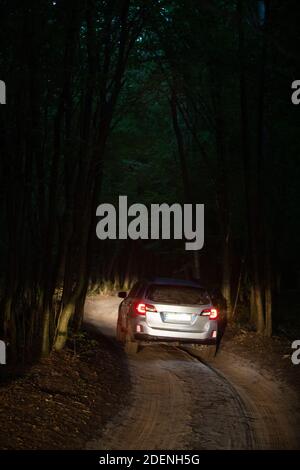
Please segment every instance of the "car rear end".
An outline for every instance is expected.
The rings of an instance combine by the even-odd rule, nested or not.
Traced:
[[[218,325],[218,312],[213,306],[206,290],[196,284],[149,283],[145,288],[143,296],[134,300],[131,313],[132,330],[136,339],[140,339],[154,341],[170,341],[206,344],[216,344]]]

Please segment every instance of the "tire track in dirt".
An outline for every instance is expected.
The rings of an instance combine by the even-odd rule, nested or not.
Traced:
[[[234,386],[246,405],[252,423],[253,433],[255,437],[255,449],[299,449],[300,443],[300,435],[297,436],[297,428],[299,431],[299,417],[296,402],[299,406],[298,398],[285,385],[285,390],[281,389],[280,383],[264,371],[258,371],[244,365],[238,364],[237,359],[231,356],[231,358],[227,357],[227,364],[222,371]]]
[[[252,442],[246,415],[240,400],[233,388],[209,368],[176,347],[161,345],[147,346],[138,354],[129,358],[133,386],[132,395],[130,401],[131,405],[125,409],[103,430],[101,438],[88,443],[87,448],[100,450],[165,449],[246,449],[251,448]]]
[[[258,370],[251,364],[232,353],[222,351],[221,355],[217,357],[209,367],[232,386],[240,397],[245,407],[248,420],[253,438],[253,447],[256,449],[270,450],[283,449],[300,449],[299,414],[299,399],[292,390],[288,389],[286,384],[283,384],[266,371]],[[189,353],[195,357],[199,357],[198,353],[189,348]]]
[[[147,346],[135,356],[128,357],[133,385],[130,400],[131,405],[122,411],[102,432],[99,437],[88,444],[87,448],[98,449],[208,449],[300,449],[300,414],[299,397],[275,377],[269,375],[254,364],[227,351],[223,350],[211,364],[204,364],[197,352],[165,345],[157,345]],[[94,296],[87,300],[85,320],[104,333],[114,338],[119,300],[115,297]]]

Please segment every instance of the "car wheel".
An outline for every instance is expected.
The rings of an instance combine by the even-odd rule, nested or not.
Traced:
[[[133,355],[137,353],[139,347],[138,342],[134,341],[126,341],[125,346],[125,352],[129,355]]]
[[[216,354],[216,345],[206,345],[205,357],[209,360],[213,360],[215,358]]]
[[[125,334],[120,323],[118,321],[117,326],[116,333],[116,337],[117,341],[121,342],[122,343],[126,342],[125,341]]]
[[[194,343],[195,344],[191,344],[191,349],[195,351],[195,355],[201,359],[199,360],[208,361],[213,361],[215,358],[217,352],[216,345],[209,345]]]
[[[136,354],[138,352],[139,348],[139,342],[134,340],[133,338],[132,331],[130,326],[128,326],[127,331],[125,338],[125,352],[130,355]]]

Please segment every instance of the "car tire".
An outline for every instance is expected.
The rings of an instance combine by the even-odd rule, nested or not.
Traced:
[[[123,343],[124,345],[125,341],[125,334],[122,328],[120,323],[118,321],[117,326],[116,333],[116,337],[117,341]]]
[[[216,345],[206,345],[205,356],[208,360],[213,360],[215,358],[216,354]]]
[[[132,331],[130,326],[128,326],[126,335],[125,336],[125,348],[124,346],[125,352],[129,355],[133,355],[137,353],[139,349],[139,342],[133,339],[133,336]]]
[[[210,344],[207,345],[203,344],[196,343],[189,345],[191,346],[191,350],[194,350],[195,355],[205,362],[206,361],[210,362],[214,360],[217,353],[216,345],[214,344],[210,345]]]
[[[139,348],[138,342],[134,341],[126,341],[125,346],[125,352],[129,355],[134,355],[138,352]]]

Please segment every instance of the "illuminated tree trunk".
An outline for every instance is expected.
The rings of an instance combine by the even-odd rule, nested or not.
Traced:
[[[228,318],[230,320],[232,316],[231,293],[231,271],[230,256],[229,237],[229,233],[224,242],[223,249],[223,258],[222,263],[223,273],[221,290],[223,296],[226,301],[226,306]]]

